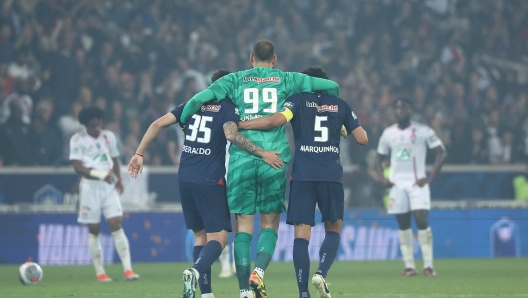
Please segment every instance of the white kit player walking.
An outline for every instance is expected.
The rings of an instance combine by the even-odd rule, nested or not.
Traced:
[[[97,107],[86,107],[79,114],[79,122],[86,127],[85,131],[73,135],[70,141],[70,159],[76,172],[82,175],[80,186],[80,202],[78,222],[82,224],[87,224],[89,229],[88,241],[89,251],[95,268],[97,280],[104,282],[111,281],[103,267],[103,253],[99,239],[101,214],[102,212],[110,227],[115,246],[124,268],[124,275],[126,280],[136,280],[140,277],[132,271],[131,260],[128,240],[121,225],[123,214],[119,196],[123,191],[120,173],[120,166],[117,158],[119,154],[117,149],[115,136],[112,132],[102,129],[103,110]]]
[[[391,187],[389,194],[388,213],[395,214],[399,228],[400,247],[405,265],[405,269],[401,276],[412,276],[417,275],[413,254],[413,235],[411,227],[411,213],[413,213],[418,232],[418,238],[424,262],[424,276],[436,276],[433,266],[432,232],[428,222],[428,216],[430,208],[430,195],[429,184],[440,171],[446,156],[446,152],[441,141],[430,127],[410,120],[412,113],[412,103],[405,99],[397,99],[395,109],[397,123],[385,129],[379,141],[376,159],[376,170],[381,183],[386,187]],[[427,148],[435,152],[436,158],[431,173],[427,177],[425,168]],[[388,179],[383,176],[383,161],[390,153],[390,173]]]

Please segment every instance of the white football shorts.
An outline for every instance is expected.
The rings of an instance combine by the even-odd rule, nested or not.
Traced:
[[[389,195],[388,214],[400,214],[405,213],[416,210],[430,210],[430,191],[428,184],[421,187],[417,185],[394,185],[390,190]]]
[[[122,208],[120,201],[119,196],[114,184],[108,184],[107,182],[99,180],[93,180],[82,178],[80,183],[79,198],[80,204],[79,209],[78,222],[82,224],[93,224],[100,223],[101,219],[101,213],[103,213],[105,219],[111,218],[123,215]]]

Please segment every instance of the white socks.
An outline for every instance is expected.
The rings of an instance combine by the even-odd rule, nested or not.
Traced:
[[[240,290],[240,298],[254,298],[253,295],[253,294],[252,290]]]
[[[264,279],[264,270],[260,268],[257,267],[253,270],[256,272],[257,272],[261,279]]]
[[[408,268],[415,269],[414,259],[413,252],[413,236],[411,228],[406,230],[399,230],[399,232],[400,248],[404,263],[405,263],[405,268]]]
[[[219,258],[221,265],[222,271],[229,271],[231,270],[230,265],[231,267],[230,260],[230,246],[228,245],[226,245],[222,251],[222,252]]]
[[[418,238],[423,258],[424,264],[424,269],[427,268],[433,268],[433,247],[432,232],[430,226],[426,229],[422,230],[418,230]]]
[[[123,229],[122,228],[117,231],[113,232],[112,231],[112,236],[114,239],[114,243],[118,254],[121,260],[124,270],[124,271],[131,270],[131,260],[128,240],[125,234]]]
[[[102,247],[99,240],[99,235],[95,235],[90,233],[88,235],[88,244],[89,250],[96,273],[96,275],[99,275],[105,273],[105,271],[103,267],[103,254]]]
[[[205,298],[215,298],[213,294],[214,293],[209,293],[205,294],[201,294],[203,295],[200,297]]]

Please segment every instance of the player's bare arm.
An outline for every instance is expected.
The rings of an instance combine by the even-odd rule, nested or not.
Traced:
[[[238,132],[237,124],[231,121],[224,123],[223,127],[226,139],[238,147],[244,150],[262,158],[266,163],[275,169],[281,168],[283,166],[283,162],[278,156],[279,152],[267,151],[251,142],[251,141],[244,136]]]
[[[167,114],[159,118],[151,124],[142,139],[135,154],[131,159],[128,165],[128,170],[132,177],[136,178],[139,173],[142,173],[143,167],[143,163],[144,155],[147,149],[150,144],[159,134],[163,129],[177,122],[176,117],[171,113],[167,113]]]
[[[358,144],[364,146],[368,144],[368,137],[366,131],[360,126],[359,126],[352,131],[351,134],[355,139]]]
[[[417,180],[415,184],[421,187],[432,182],[433,180],[440,171],[444,163],[447,153],[443,146],[438,146],[432,149],[432,150],[435,154],[435,161],[433,165],[433,168],[429,176]]]
[[[383,161],[389,156],[378,153],[377,154],[375,160],[375,165],[376,171],[378,178],[378,182],[379,182],[385,187],[390,187],[394,185],[389,179],[385,178],[384,174],[383,165]]]
[[[112,158],[113,162],[113,174],[114,174],[116,178],[116,182],[115,187],[120,194],[123,193],[124,189],[123,187],[120,169],[120,165],[119,161],[117,157],[114,157]],[[113,179],[113,175],[109,175],[108,177],[111,177],[108,179]],[[110,183],[112,183],[115,181],[107,181],[106,179],[104,180]]]
[[[76,173],[80,174],[87,178],[95,178],[101,180],[103,180],[109,183],[113,183],[114,182],[111,178],[111,171],[109,172],[100,171],[89,168],[83,166],[83,164],[81,160],[72,160],[72,164]]]
[[[250,130],[269,130],[283,125],[288,122],[288,118],[280,112],[279,112],[269,116],[263,117],[251,120],[239,122],[238,127],[239,129]]]

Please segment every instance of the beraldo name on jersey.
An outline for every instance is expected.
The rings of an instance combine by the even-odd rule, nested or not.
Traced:
[[[184,144],[182,149],[183,151],[184,152],[192,154],[206,155],[210,155],[211,153],[211,149],[205,148],[197,148],[185,145]]]

